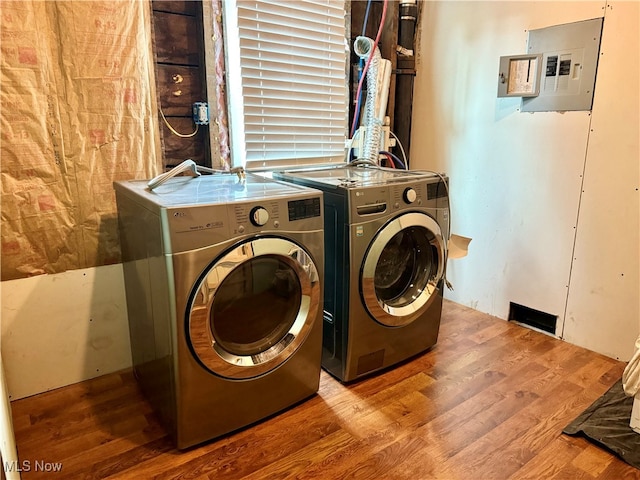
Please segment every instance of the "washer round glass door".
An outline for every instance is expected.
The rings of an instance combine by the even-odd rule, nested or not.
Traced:
[[[420,316],[429,306],[438,293],[438,284],[443,276],[445,260],[445,249],[440,227],[434,219],[425,214],[413,212],[396,217],[378,232],[371,243],[364,259],[360,281],[363,300],[369,313],[381,324],[394,327],[408,324]]]
[[[190,303],[188,325],[188,334],[194,352],[200,361],[212,372],[227,378],[240,379],[255,377],[267,372],[284,362],[304,341],[312,327],[320,307],[320,281],[316,267],[307,252],[294,242],[282,238],[260,237],[241,244],[226,253],[209,267],[196,287]]]

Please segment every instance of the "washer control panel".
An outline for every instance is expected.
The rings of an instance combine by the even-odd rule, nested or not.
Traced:
[[[438,177],[429,177],[425,179],[415,179],[410,181],[396,182],[380,185],[364,187],[356,187],[348,190],[350,201],[350,214],[352,219],[374,218],[378,216],[405,210],[413,210],[417,208],[437,208],[442,205],[440,200],[448,195],[443,181]]]
[[[415,202],[417,198],[417,194],[415,189],[410,187],[404,189],[403,195],[403,199],[407,204],[411,204]]]

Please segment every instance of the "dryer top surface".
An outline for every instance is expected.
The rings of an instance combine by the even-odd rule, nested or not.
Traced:
[[[282,174],[282,178],[292,179],[296,178],[304,180],[306,184],[319,187],[326,186],[337,188],[353,188],[384,185],[386,184],[431,179],[435,182],[440,180],[439,176],[436,172],[420,171],[393,170],[367,166],[344,166],[340,167],[326,168],[312,170],[290,171]]]
[[[285,197],[306,196],[315,191],[306,187],[277,181],[247,172],[245,180],[240,180],[236,174],[212,175],[204,175],[197,177],[182,176],[173,178],[152,190],[147,187],[147,180],[135,180],[115,182],[114,187],[124,193],[137,197],[142,202],[163,208],[206,205],[227,204],[236,202],[255,201]]]

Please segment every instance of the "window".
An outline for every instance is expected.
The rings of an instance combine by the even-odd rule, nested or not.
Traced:
[[[234,165],[241,165],[248,169],[262,169],[282,166],[343,162],[348,121],[345,24],[345,0],[226,0],[224,4],[224,20],[226,51],[227,85],[232,160]]]

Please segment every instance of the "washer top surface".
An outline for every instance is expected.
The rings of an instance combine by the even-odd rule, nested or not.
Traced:
[[[310,170],[290,171],[283,173],[283,178],[298,178],[307,180],[308,183],[320,186],[332,186],[336,188],[352,188],[373,186],[399,182],[422,180],[429,178],[438,179],[438,175],[434,172],[397,170],[379,168],[370,166],[342,166]]]
[[[245,180],[240,180],[236,174],[204,175],[197,177],[181,176],[172,178],[151,191],[147,186],[148,180],[135,180],[116,182],[116,187],[132,193],[146,203],[156,205],[162,208],[189,206],[224,204],[245,201],[256,201],[303,194],[307,194],[313,190],[297,185],[281,182],[247,172]]]

